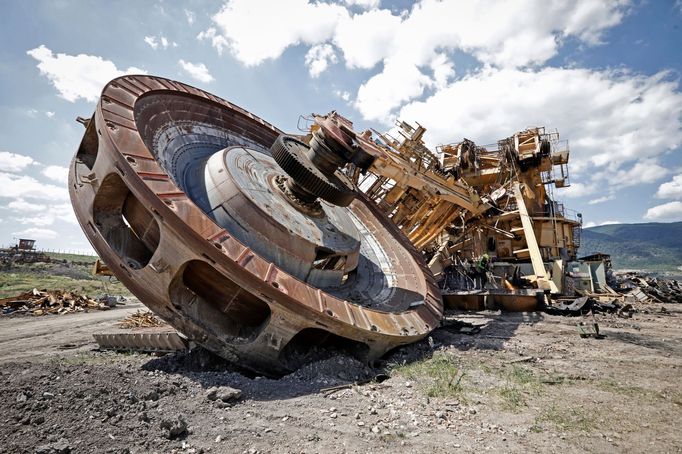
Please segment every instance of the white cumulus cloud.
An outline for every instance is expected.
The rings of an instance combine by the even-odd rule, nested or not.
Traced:
[[[588,223],[583,224],[583,228],[589,228],[597,226],[610,225],[619,224],[622,222],[611,220],[605,220],[607,221],[596,222],[592,221],[586,222]]]
[[[19,237],[24,237],[39,240],[46,240],[58,238],[59,234],[55,231],[50,229],[42,228],[28,228],[21,231],[13,232],[12,235]]]
[[[210,41],[211,45],[216,49],[219,55],[222,55],[225,50],[229,49],[230,45],[228,41],[224,36],[220,35],[214,27],[210,27],[206,30],[201,32],[196,36],[199,41]]]
[[[606,171],[602,174],[597,174],[593,175],[593,180],[598,180],[604,176],[610,181],[613,186],[625,187],[651,183],[655,182],[665,177],[670,173],[669,169],[662,166],[654,159],[644,159],[637,162],[631,167],[627,169],[621,169],[614,172]]]
[[[301,44],[316,45],[330,40],[340,49],[349,67],[368,68],[383,60],[400,56],[411,65],[421,66],[432,60],[437,49],[460,50],[473,54],[482,62],[505,67],[521,67],[545,62],[556,54],[562,41],[573,36],[588,45],[598,45],[605,30],[620,23],[626,13],[629,0],[594,1],[582,0],[567,2],[556,0],[533,0],[506,2],[491,0],[423,0],[415,4],[409,12],[394,14],[389,8],[379,9],[379,2],[368,0],[350,0],[345,3],[371,9],[354,15],[344,6],[304,0],[282,0],[274,3],[263,0],[229,0],[213,18],[217,28],[209,28],[203,37],[210,39],[219,52],[228,47],[237,59],[248,65],[256,65],[267,59],[279,57],[287,47]],[[280,18],[289,15],[300,20],[284,21]]]
[[[268,59],[278,58],[287,47],[301,43],[312,45],[324,42],[333,36],[336,25],[342,17],[347,17],[349,13],[344,6],[325,3],[310,3],[306,0],[281,0],[274,2],[266,0],[231,0],[225,4],[219,12],[212,17],[217,28],[211,28],[199,34],[198,39],[210,39],[213,45],[220,53],[226,48],[240,61],[248,66],[257,65]]]
[[[615,199],[615,194],[609,194],[604,196],[593,199],[588,202],[589,205],[593,205],[607,202]]]
[[[351,97],[351,94],[347,91],[335,90],[334,92],[335,96],[336,96],[347,102],[350,101]]]
[[[576,182],[572,182],[570,186],[563,189],[560,195],[566,198],[577,198],[582,197],[593,194],[596,190],[596,185],[591,183]]]
[[[190,10],[184,9],[184,13],[188,24],[191,25],[194,23],[195,19],[195,14],[194,12]]]
[[[203,63],[199,63],[195,64],[190,62],[187,62],[181,59],[179,62],[180,65],[187,74],[194,79],[201,82],[205,83],[209,83],[215,80],[213,76],[209,72],[208,68]]]
[[[370,9],[379,7],[381,0],[343,0],[345,4],[349,5],[350,6],[358,6],[358,7]]]
[[[43,211],[47,209],[47,205],[42,204],[38,204],[27,202],[22,199],[18,199],[10,202],[7,206],[8,209],[19,212],[39,212]]]
[[[151,48],[155,50],[159,48],[159,44],[155,36],[145,36],[144,38],[144,42],[148,44]]]
[[[682,202],[678,201],[673,201],[653,207],[647,210],[644,218],[648,220],[659,221],[677,221],[682,220]]]
[[[146,43],[154,50],[161,49],[166,49],[171,46],[176,47],[178,46],[175,41],[171,42],[164,36],[145,36],[144,41]]]
[[[36,209],[41,205],[24,204],[20,209],[15,208],[15,211],[29,212],[14,218],[14,221],[23,224],[38,226],[51,226],[57,221],[61,221],[72,224],[77,224],[77,220],[73,211],[72,204],[68,203],[62,203],[47,205],[41,210]],[[12,209],[13,201],[7,206]],[[35,208],[30,213],[31,208]]]
[[[393,15],[390,10],[383,9],[369,11],[359,14],[342,18],[336,28],[333,38],[333,43],[341,50],[348,68],[358,68],[369,69],[396,52],[393,48],[396,36],[402,23],[400,17]]]
[[[76,55],[69,55],[62,53],[55,54],[45,44],[26,52],[39,62],[37,66],[41,74],[47,77],[57,90],[62,98],[70,102],[74,102],[80,98],[92,102],[96,101],[100,94],[102,89],[107,82],[124,74],[141,73],[146,73],[145,71],[131,66],[125,70],[119,70],[114,63],[99,56],[82,54]]]
[[[37,199],[43,201],[55,201],[68,200],[68,189],[64,186],[58,186],[47,183],[43,183],[30,176],[7,173],[0,172],[0,188],[4,188],[0,192],[0,198],[21,199]]]
[[[671,181],[661,184],[658,189],[655,196],[658,198],[669,199],[682,199],[682,174],[674,176]]]
[[[24,170],[29,166],[37,163],[32,157],[28,156],[4,151],[0,151],[0,172],[14,172],[12,173],[20,172]]]
[[[48,178],[54,181],[61,183],[66,184],[68,180],[69,169],[65,167],[53,165],[51,165],[44,168],[41,173]]]
[[[332,46],[328,44],[320,44],[312,47],[310,49],[305,56],[305,64],[308,66],[311,77],[316,78],[327,69],[329,65],[337,62],[337,58]]]
[[[667,80],[664,74],[647,76],[604,70],[547,67],[542,69],[502,69],[488,68],[457,80],[422,101],[414,101],[403,106],[396,116],[410,122],[418,121],[428,129],[427,140],[431,146],[457,141],[465,136],[481,144],[491,143],[527,126],[546,126],[558,129],[564,138],[571,138],[571,167],[582,183],[560,193],[565,196],[585,196],[599,189],[598,181],[605,181],[613,185],[628,185],[655,182],[669,172],[655,160],[660,156],[682,145],[682,94],[678,91],[676,82]],[[588,168],[592,172],[594,182],[584,179]]]
[[[404,103],[422,95],[425,89],[433,83],[431,78],[422,73],[417,66],[407,64],[400,58],[386,60],[383,72],[373,76],[360,86],[355,106],[366,119],[375,120],[390,124],[393,112],[392,111]]]

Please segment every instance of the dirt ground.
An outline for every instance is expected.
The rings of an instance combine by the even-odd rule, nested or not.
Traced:
[[[448,318],[468,321],[483,328],[477,335],[460,334],[456,329],[440,329],[421,343],[399,349],[372,368],[350,357],[336,356],[309,365],[279,380],[243,375],[203,351],[163,356],[98,352],[90,336],[140,307],[138,303],[102,313],[0,319],[0,451],[53,453],[132,452],[300,453],[329,452],[367,453],[378,452],[681,452],[682,393],[680,386],[682,359],[682,305],[652,304],[629,320],[612,315],[595,316],[605,339],[580,339],[575,324],[591,318],[570,318],[539,313],[519,314],[492,312],[449,313]],[[390,376],[387,380],[328,391],[324,389],[373,377],[380,372]]]

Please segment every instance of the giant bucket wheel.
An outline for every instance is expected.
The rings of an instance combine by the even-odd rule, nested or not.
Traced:
[[[392,348],[422,339],[438,324],[443,310],[439,292],[422,259],[398,229],[362,194],[348,195],[349,186],[334,169],[321,175],[301,157],[307,145],[285,135],[262,119],[218,97],[176,81],[150,76],[124,76],[107,83],[69,170],[69,191],[77,218],[92,245],[115,274],[145,305],[190,339],[221,356],[244,367],[267,374],[283,374],[299,366],[316,347],[343,347],[371,361]]]

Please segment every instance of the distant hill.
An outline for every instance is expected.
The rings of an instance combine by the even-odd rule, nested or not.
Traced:
[[[682,222],[669,223],[614,224],[583,229],[579,256],[585,256],[597,252],[603,252],[611,255],[614,268],[619,269],[632,269],[666,271],[680,271],[678,267],[682,266]]]

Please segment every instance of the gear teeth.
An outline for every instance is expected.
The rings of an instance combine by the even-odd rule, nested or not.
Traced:
[[[309,148],[307,144],[293,137],[285,135],[280,135],[270,148],[271,154],[280,167],[301,187],[320,198],[332,204],[344,207],[349,205],[355,199],[355,193],[352,182],[345,175],[338,171],[329,176],[325,175],[311,163],[305,164],[306,158],[303,152]]]

